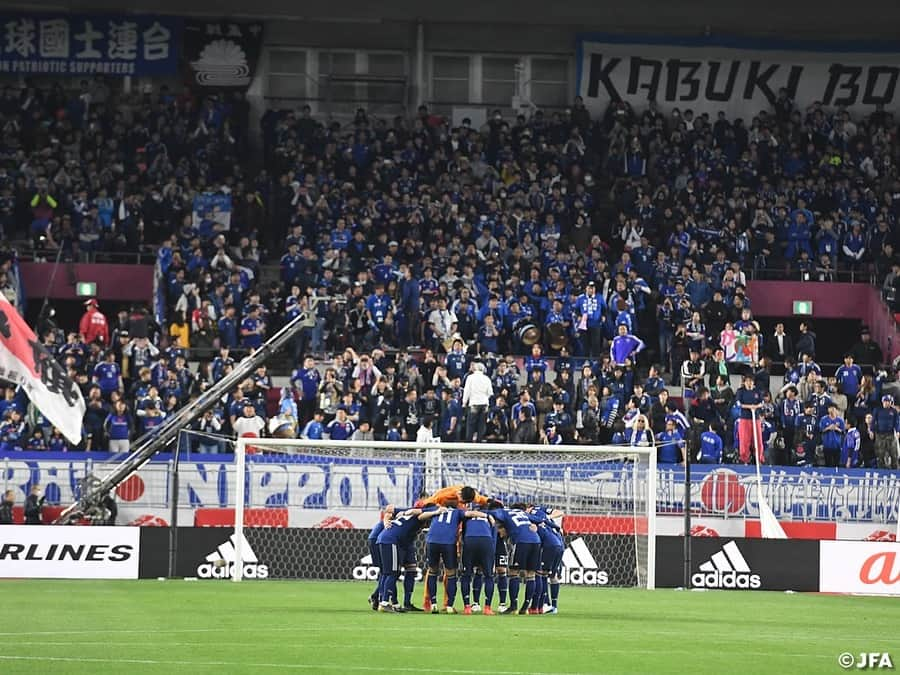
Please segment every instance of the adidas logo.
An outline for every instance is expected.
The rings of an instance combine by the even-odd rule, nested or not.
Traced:
[[[373,565],[373,560],[371,554],[367,554],[361,558],[358,565],[353,568],[352,573],[352,579],[359,580],[374,581],[378,579],[379,571],[379,567]],[[421,581],[423,577],[423,570],[417,567],[416,576],[416,581]],[[403,579],[405,573],[401,573],[399,579]]]
[[[560,581],[567,584],[580,585],[607,585],[609,580],[607,571],[601,570],[594,557],[581,536],[571,542],[564,550],[562,558],[563,569]]]
[[[700,565],[699,572],[692,575],[691,580],[693,587],[700,588],[745,589],[759,589],[761,585],[761,580],[759,575],[752,572],[744,557],[733,540],[722,546],[722,550],[712,555],[710,560]]]
[[[236,551],[235,547],[236,535],[232,534],[229,539],[206,557],[206,562],[198,566],[197,573],[198,578],[213,579],[229,579],[233,577],[234,565],[236,561]],[[260,564],[256,555],[245,536],[241,533],[241,554],[243,559],[242,578],[249,579],[264,579],[269,577],[268,565]]]

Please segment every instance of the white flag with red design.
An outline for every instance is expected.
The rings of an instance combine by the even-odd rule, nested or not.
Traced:
[[[21,386],[28,397],[46,418],[73,444],[80,444],[82,436],[82,422],[86,407],[80,389],[67,375],[64,369],[37,338],[35,334],[5,297],[0,294],[0,378]]]

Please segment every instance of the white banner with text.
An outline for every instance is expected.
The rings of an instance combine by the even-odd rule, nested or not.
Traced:
[[[749,126],[749,118],[763,110],[772,111],[780,89],[784,89],[802,111],[817,100],[827,108],[846,107],[857,112],[870,112],[879,103],[892,110],[900,101],[897,84],[900,73],[900,45],[894,51],[880,51],[855,44],[816,45],[816,50],[805,48],[802,42],[791,49],[789,44],[714,40],[684,40],[674,44],[654,40],[626,42],[605,36],[581,36],[578,43],[578,91],[593,114],[602,115],[612,101],[624,100],[640,112],[653,100],[663,111],[692,109],[695,114],[706,112],[714,118],[722,110],[730,117],[743,117]]]
[[[0,578],[128,579],[138,579],[140,527],[73,526],[5,525],[0,527]]]

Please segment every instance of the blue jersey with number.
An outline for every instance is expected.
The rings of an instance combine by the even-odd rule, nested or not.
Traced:
[[[460,509],[452,508],[441,514],[432,518],[429,522],[429,527],[426,539],[426,544],[455,544],[457,539],[457,534],[462,521],[464,512]],[[425,509],[427,511],[436,509]]]
[[[95,366],[94,371],[94,375],[97,379],[98,385],[103,392],[109,392],[117,390],[119,385],[120,369],[116,363],[102,362]]]
[[[407,545],[413,543],[422,523],[416,515],[407,515],[402,513],[390,521],[390,527],[385,527],[377,539],[377,544],[388,544]]]
[[[549,511],[543,507],[538,507],[530,514],[532,522],[538,525],[538,535],[544,548],[549,548],[561,550],[564,548],[564,542],[562,537],[562,533],[557,523],[550,518]]]
[[[464,523],[464,539],[475,538],[489,538],[493,539],[495,536],[495,531],[488,519],[479,517],[475,518],[467,518]]]
[[[529,543],[540,544],[540,538],[536,531],[531,530],[533,524],[529,515],[523,511],[517,510],[498,509],[488,512],[494,517],[498,524],[502,525],[506,529],[508,537],[514,544],[523,543]]]

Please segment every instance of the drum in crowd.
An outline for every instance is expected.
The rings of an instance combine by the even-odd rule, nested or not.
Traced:
[[[547,326],[547,343],[551,350],[558,351],[568,345],[569,338],[563,323],[552,323]]]
[[[533,322],[530,318],[522,318],[513,325],[513,332],[522,344],[529,347],[539,342],[541,338],[541,328]]]

